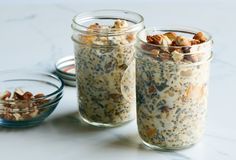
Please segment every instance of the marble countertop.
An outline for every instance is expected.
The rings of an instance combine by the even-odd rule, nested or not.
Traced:
[[[143,146],[138,136],[136,125],[135,121],[121,127],[105,129],[90,127],[79,122],[76,117],[77,108],[76,93],[76,89],[72,87],[65,87],[65,94],[58,107],[48,119],[44,123],[37,127],[22,129],[14,129],[0,128],[0,159],[15,160],[15,159],[34,160],[52,159],[61,160],[86,159],[90,160],[101,159],[105,160],[114,159],[131,160],[135,159],[182,160],[236,160],[236,154],[235,150],[236,140],[236,109],[234,100],[236,91],[236,55],[235,51],[236,23],[233,18],[236,14],[236,4],[233,0],[231,1],[212,0],[208,1],[201,0],[194,2],[183,0],[176,2],[155,0],[149,0],[145,1],[137,0],[127,1],[123,0],[111,2],[104,0],[97,1],[87,0],[87,2],[71,0],[65,2],[61,0],[55,0],[32,2],[30,0],[20,1],[15,0],[6,2],[0,1],[0,70],[22,68],[52,72],[54,68],[54,64],[57,59],[64,56],[73,54],[73,45],[70,37],[72,32],[70,26],[72,17],[79,12],[96,9],[111,8],[132,10],[141,13],[145,18],[145,22],[146,26],[170,25],[180,25],[197,27],[208,31],[213,35],[214,43],[214,58],[212,65],[210,80],[209,102],[209,106],[206,132],[201,142],[191,148],[184,150],[172,152],[163,152],[151,150]]]

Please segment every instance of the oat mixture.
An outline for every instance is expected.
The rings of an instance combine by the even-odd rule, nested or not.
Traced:
[[[77,77],[77,83],[80,115],[85,119],[91,122],[116,125],[132,120],[135,116],[135,109],[136,105],[135,98],[135,74],[134,51],[135,33],[121,32],[129,26],[126,21],[117,19],[114,23],[114,25],[109,26],[96,23],[89,26],[86,35],[75,35],[73,36],[75,43],[75,50]]]
[[[24,90],[20,88],[16,88],[14,92],[12,93],[9,91],[5,91],[1,93],[0,94],[0,118],[5,120],[12,121],[18,121],[29,120],[38,116],[46,110],[45,108],[42,108],[43,105],[49,102],[49,100],[44,98],[44,94],[42,93],[38,93],[34,95],[30,92],[28,91],[24,91]]]
[[[211,53],[211,44],[207,42],[207,39],[202,32],[196,33],[192,39],[177,35],[176,33],[168,32],[169,33],[149,36],[146,39],[148,44],[138,46],[136,58],[136,67],[137,113],[137,121],[139,133],[145,143],[153,146],[157,146],[166,149],[178,149],[187,147],[198,142],[203,133],[205,120],[207,109],[207,90],[209,70],[209,60]]]

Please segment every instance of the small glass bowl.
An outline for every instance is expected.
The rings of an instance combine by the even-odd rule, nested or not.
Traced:
[[[61,79],[56,76],[52,74],[42,73],[37,73],[30,71],[22,71],[13,70],[9,71],[0,71],[0,92],[8,91],[14,93],[15,89],[19,88],[25,91],[31,92],[34,95],[41,93],[45,95],[35,98],[35,97],[28,100],[16,99],[18,100],[7,99],[3,99],[5,100],[0,99],[0,125],[7,127],[25,127],[37,125],[39,124],[53,112],[63,95],[64,84]]]

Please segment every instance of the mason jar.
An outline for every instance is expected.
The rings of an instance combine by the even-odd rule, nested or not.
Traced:
[[[120,125],[134,119],[136,106],[135,96],[135,64],[134,55],[135,51],[134,44],[136,41],[136,35],[144,26],[143,21],[143,17],[137,13],[129,11],[119,10],[99,10],[95,11],[87,12],[74,16],[72,26],[73,32],[72,39],[74,42],[74,46],[76,69],[76,77],[78,93],[79,115],[82,120],[92,125],[110,127]]]
[[[208,33],[197,29],[180,27],[179,28],[171,27],[161,27],[159,28],[151,28],[142,30],[138,33],[136,46],[137,52],[135,56],[136,62],[136,74],[137,122],[139,134],[145,145],[155,149],[164,149],[169,150],[186,148],[198,142],[202,136],[204,131],[207,109],[208,80],[210,63],[212,59],[212,38]],[[190,38],[199,32],[203,32],[207,39],[205,42],[190,46],[166,46],[147,43],[146,38],[148,35],[163,34],[167,32],[173,32]],[[154,55],[158,52],[158,56]]]

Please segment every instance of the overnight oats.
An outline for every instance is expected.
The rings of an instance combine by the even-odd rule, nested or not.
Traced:
[[[72,38],[74,42],[76,70],[76,75],[78,94],[79,111],[80,117],[87,123],[97,126],[117,126],[134,119],[136,106],[135,95],[135,62],[134,57],[135,49],[134,44],[136,41],[136,35],[143,27],[143,18],[139,14],[127,11],[113,10],[105,10],[101,11],[96,11],[80,14],[73,19],[72,27],[74,31]]]
[[[139,32],[136,45],[137,49],[136,58],[136,86],[137,108],[137,121],[139,134],[145,144],[151,148],[160,149],[180,149],[188,147],[198,142],[204,132],[204,128],[207,109],[208,79],[210,62],[212,58],[212,40],[210,35],[202,31],[184,28],[183,29],[175,28],[166,28],[162,29],[146,29]]]

